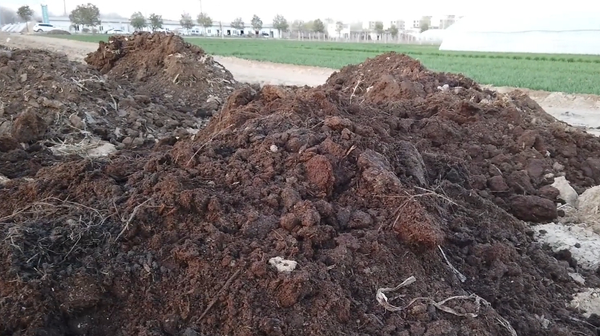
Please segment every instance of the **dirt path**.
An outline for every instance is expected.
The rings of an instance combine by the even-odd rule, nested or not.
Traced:
[[[227,57],[215,56],[214,58],[232,72],[238,81],[266,84],[285,85],[304,85],[315,86],[324,83],[334,70],[325,68],[280,64],[265,62],[252,61],[231,57]],[[41,48],[59,52],[65,52],[71,59],[82,62],[87,54],[96,50],[98,46],[94,43],[38,36],[24,35],[8,35],[4,34],[0,40],[0,42],[12,47],[27,48]]]
[[[215,56],[216,60],[226,67],[238,81],[264,84],[287,85],[301,85],[315,86],[324,83],[335,69],[281,64],[246,60],[232,57]],[[600,135],[600,117],[600,96],[584,94],[569,94],[558,92],[549,92],[524,89],[526,93],[552,115],[557,118],[573,125],[587,128],[589,132]],[[93,43],[28,35],[12,35],[2,34],[0,38],[0,42],[12,47],[29,48],[40,48],[67,53],[70,58],[81,62],[87,54],[97,49],[97,44]],[[487,86],[502,92],[506,92],[515,89],[508,87],[497,87]]]

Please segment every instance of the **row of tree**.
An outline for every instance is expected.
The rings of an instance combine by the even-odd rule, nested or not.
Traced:
[[[319,19],[307,22],[299,21],[298,20],[293,22],[291,28],[290,26],[285,18],[281,15],[277,15],[273,20],[273,28],[278,30],[281,35],[281,32],[286,32],[290,30],[294,31],[298,31],[300,28],[307,32],[324,33],[325,31],[325,26],[323,22]],[[250,24],[253,29],[257,31],[263,28],[263,21],[255,14],[252,19]],[[242,18],[238,18],[231,22],[231,27],[241,30],[245,28],[245,24]]]
[[[88,27],[95,27],[101,24],[99,8],[93,4],[89,3],[87,4],[79,5],[70,13],[69,18],[73,25]],[[136,12],[131,16],[130,21],[131,26],[137,30],[141,30],[145,28],[149,28],[154,31],[162,28],[164,22],[162,16],[154,13],[150,14],[148,19],[140,12]],[[210,28],[213,24],[212,18],[205,13],[200,13],[194,21],[189,13],[185,13],[181,15],[180,24],[183,28],[190,29],[197,24],[205,28]],[[323,22],[319,19],[305,23],[302,21],[302,27],[308,31],[320,33],[324,33],[325,29]],[[273,27],[281,33],[289,30],[289,25],[286,19],[281,15],[276,15],[273,21]],[[34,13],[32,9],[28,6],[22,6],[17,11],[17,15],[21,20],[26,22],[30,21]],[[263,21],[255,14],[251,21],[251,27],[258,32],[263,26]],[[237,17],[231,24],[231,27],[242,31],[246,26],[241,17]],[[299,20],[293,23],[298,24]]]
[[[138,31],[148,27],[153,30],[162,28],[163,23],[162,16],[154,14],[151,14],[147,20],[141,12],[136,12],[131,16],[130,21],[131,26]],[[189,13],[182,13],[180,20],[181,28],[190,29],[197,25],[205,28],[205,29],[213,26],[213,20],[207,13],[200,13],[194,21]],[[281,15],[276,15],[273,20],[273,28],[278,30],[280,34],[289,30],[289,25],[286,19]],[[325,30],[324,23],[318,19],[306,24],[306,27],[312,31],[323,33]],[[257,31],[261,30],[263,27],[263,22],[261,18],[256,15],[254,15],[250,23],[250,27]],[[242,30],[246,27],[246,24],[240,16],[230,23],[230,26],[235,29]]]
[[[137,12],[132,15],[130,19],[130,23],[132,27],[137,30],[142,30],[143,28],[150,27],[153,31],[159,29],[163,28],[163,20],[162,15],[152,13],[147,20],[141,12]]]
[[[280,35],[284,32],[290,31],[298,33],[325,33],[325,25],[323,21],[319,19],[306,22],[299,20],[295,21],[290,25],[283,15],[276,15],[273,20],[273,28],[278,30]],[[83,5],[79,5],[70,13],[69,18],[73,25],[88,27],[95,27],[101,24],[100,17],[100,12],[97,6],[89,3]],[[141,30],[145,28],[149,28],[154,31],[162,28],[164,22],[162,16],[154,13],[150,14],[147,19],[141,12],[136,12],[131,16],[130,21],[131,26],[137,30]],[[192,29],[196,24],[206,29],[213,26],[213,21],[211,17],[205,13],[200,13],[194,21],[189,13],[185,13],[181,15],[180,24],[184,29]],[[399,32],[398,28],[394,26],[386,30],[384,30],[382,21],[375,24],[374,30],[379,36],[388,33],[395,38]],[[30,21],[34,13],[32,9],[28,6],[22,6],[17,11],[17,16],[24,22]],[[253,15],[250,25],[256,32],[263,28],[263,22],[261,18],[256,15]],[[230,26],[235,29],[242,30],[247,26],[240,16],[230,23]],[[343,22],[337,21],[335,29],[340,36],[344,28]],[[421,30],[427,30],[428,23],[423,22],[421,26]],[[327,23],[333,23],[333,20],[327,18]]]

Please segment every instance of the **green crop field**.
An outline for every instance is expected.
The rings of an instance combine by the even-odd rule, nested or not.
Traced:
[[[571,93],[587,93],[600,94],[600,56],[497,53],[455,52],[440,51],[434,46],[387,44],[273,40],[202,38],[186,38],[189,42],[200,46],[210,54],[281,63],[316,66],[338,69],[346,65],[359,63],[370,57],[386,52],[393,51],[404,53],[419,60],[428,68],[437,71],[461,73],[481,83],[499,86],[508,86],[550,91],[559,91]],[[59,37],[88,42],[97,42],[108,38],[105,36],[71,35]]]

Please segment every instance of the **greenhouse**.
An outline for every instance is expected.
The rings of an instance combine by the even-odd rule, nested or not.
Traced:
[[[446,31],[446,29],[430,29],[420,33],[417,37],[417,40],[422,44],[438,44],[438,45],[443,42]]]
[[[525,13],[500,15],[496,14],[488,16],[466,16],[447,29],[445,37],[439,49],[451,51],[509,52],[518,52],[556,54],[589,54],[600,55],[600,12],[595,10],[584,12],[543,13],[537,14]]]

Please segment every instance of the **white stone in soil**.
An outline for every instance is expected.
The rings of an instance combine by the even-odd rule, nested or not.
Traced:
[[[288,273],[293,271],[296,267],[297,266],[297,262],[292,260],[286,260],[281,257],[274,257],[269,260],[269,264],[270,264],[275,267],[278,271],[279,272],[284,272]]]
[[[549,245],[554,252],[565,250],[569,250],[579,266],[588,270],[596,271],[600,263],[600,235],[596,234],[585,224],[578,224],[569,226],[553,223],[538,225],[534,227],[535,233],[534,238],[539,242]]]
[[[555,177],[554,182],[551,186],[559,190],[560,193],[559,198],[563,199],[567,204],[573,207],[577,207],[578,201],[578,194],[566,179],[565,176]]]
[[[583,317],[589,318],[593,314],[600,315],[600,289],[596,288],[587,288],[581,292],[576,294],[573,299],[570,303],[570,306],[579,310],[583,311]]]

